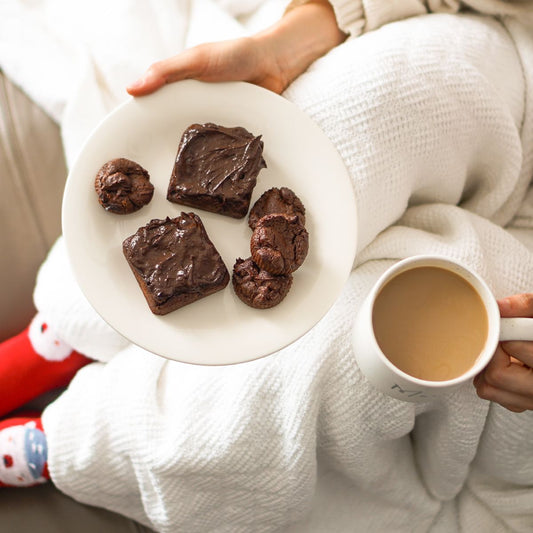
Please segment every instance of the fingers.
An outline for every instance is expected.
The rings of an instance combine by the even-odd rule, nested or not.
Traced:
[[[524,411],[533,409],[533,400],[531,397],[515,393],[495,387],[486,382],[485,374],[481,374],[474,379],[474,383],[478,396],[483,399],[497,403],[511,411],[519,413]]]
[[[153,92],[166,84],[186,79],[194,79],[207,82],[244,81],[258,85],[275,92],[281,93],[291,80],[286,80],[283,72],[274,56],[275,52],[266,40],[261,40],[248,37],[243,37],[236,39],[211,43],[203,43],[187,50],[173,57],[154,63],[141,78],[127,87],[127,92],[133,96],[142,96]]]
[[[501,316],[504,317],[533,317],[533,293],[525,293],[511,296],[498,300],[498,304]]]
[[[530,398],[493,387],[484,381],[484,375],[480,375],[475,379],[474,383],[478,396],[483,399],[491,401],[500,405],[513,412],[518,413],[533,409],[533,403]]]
[[[165,84],[165,79],[161,77],[153,75],[148,71],[142,77],[126,87],[128,93],[133,96],[143,96],[149,94],[153,92]]]
[[[527,410],[533,410],[533,342],[517,341],[508,341],[500,343],[489,365],[475,378],[474,383],[477,393],[481,398],[495,402],[514,412],[521,412]],[[518,294],[498,300],[499,311],[502,317],[533,317],[533,292],[532,293]]]
[[[531,369],[533,369],[533,342],[527,341],[507,341],[502,343],[501,343],[503,350],[509,355],[513,357]]]
[[[133,96],[142,96],[153,92],[171,81],[177,81],[185,78],[185,72],[183,68],[181,57],[177,56],[153,64],[144,74],[140,79],[131,84],[126,88],[127,92]]]
[[[477,392],[480,397],[500,404],[510,410],[516,412],[533,409],[533,370],[527,366],[513,362],[502,346],[498,346],[493,358],[485,370],[475,378],[474,383]]]
[[[131,84],[126,88],[127,92],[133,96],[143,96],[151,93],[168,83],[199,76],[205,67],[202,63],[202,57],[200,52],[194,49],[190,49],[170,58],[154,63],[144,74],[141,78]]]
[[[522,395],[529,395],[533,397],[533,370],[523,365],[512,362],[509,356],[500,345],[496,351],[491,361],[482,374],[486,383],[492,387],[508,391],[515,394]]]
[[[499,311],[502,317],[533,317],[533,293],[525,293],[523,294],[518,294],[498,300]],[[533,368],[533,342],[519,341],[508,341],[501,344],[506,353],[522,362],[526,365]]]

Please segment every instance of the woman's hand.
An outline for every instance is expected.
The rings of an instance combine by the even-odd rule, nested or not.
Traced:
[[[246,37],[233,40],[202,44],[186,50],[180,54],[153,64],[139,81],[127,87],[127,91],[134,96],[140,96],[153,92],[165,84],[185,79],[195,79],[208,82],[241,80],[253,83],[279,93],[288,84],[287,75],[283,65],[278,63],[278,59],[267,43],[263,43],[255,37]]]
[[[475,378],[474,383],[478,394],[481,398],[493,401],[514,412],[522,412],[526,410],[533,410],[533,342],[523,341],[507,341],[500,343],[489,365]],[[533,294],[519,294],[498,301],[501,317],[533,317]]]
[[[153,92],[165,84],[185,79],[195,79],[208,82],[229,81],[246,81],[263,87],[277,93],[281,92],[314,61],[342,42],[346,37],[337,26],[335,16],[329,3],[325,0],[311,0],[310,2],[294,8],[272,27],[253,36],[219,42],[202,44],[187,50],[173,57],[154,63],[139,80],[127,87],[127,91],[134,96],[141,96]]]

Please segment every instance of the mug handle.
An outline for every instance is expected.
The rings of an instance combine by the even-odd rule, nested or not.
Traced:
[[[500,318],[500,330],[499,341],[505,341],[515,340],[518,341],[533,341],[533,318],[527,318],[518,317],[514,318]]]

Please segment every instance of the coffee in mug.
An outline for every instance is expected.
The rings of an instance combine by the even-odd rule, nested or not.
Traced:
[[[379,292],[374,303],[372,318],[374,332],[377,342],[383,353],[397,368],[416,378],[433,381],[444,381],[460,376],[473,366],[486,343],[488,330],[488,317],[482,299],[472,285],[462,277],[451,271],[438,266],[421,266],[400,273],[388,281]]]
[[[469,268],[445,257],[424,255],[411,257],[395,264],[380,277],[364,301],[356,316],[352,339],[355,357],[361,371],[373,385],[386,394],[398,399],[415,402],[435,397],[460,386],[485,368],[491,359],[500,340],[533,340],[533,318],[500,318],[497,302],[484,280]]]

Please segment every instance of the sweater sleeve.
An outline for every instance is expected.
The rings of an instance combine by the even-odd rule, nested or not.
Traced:
[[[528,0],[399,0],[392,2],[388,0],[329,0],[334,10],[337,20],[340,29],[353,37],[378,28],[388,23],[410,17],[430,13],[456,13],[464,9],[469,9],[481,13],[498,16],[512,16],[516,17],[529,26],[533,27],[533,2]],[[289,9],[303,3],[310,0],[293,0],[289,5]]]
[[[427,11],[422,0],[403,0],[392,2],[385,0],[330,0],[334,10],[337,20],[340,29],[351,36],[357,36],[368,31],[371,31],[390,22],[426,13]]]

